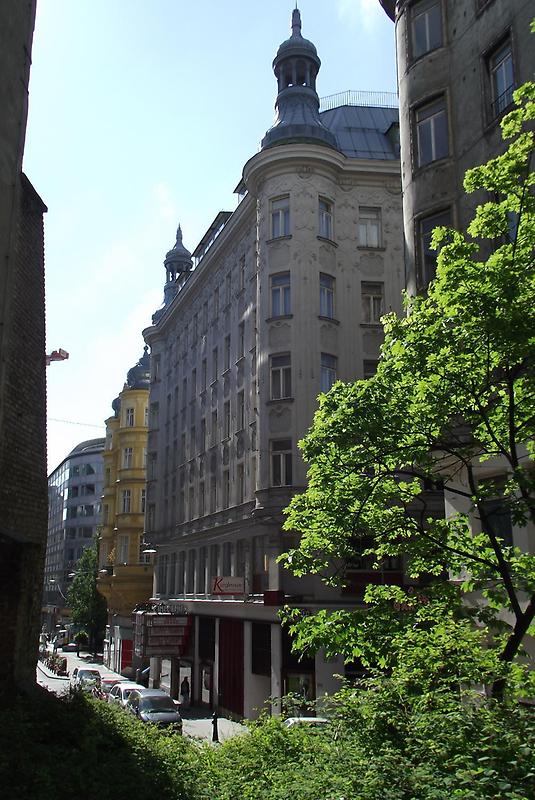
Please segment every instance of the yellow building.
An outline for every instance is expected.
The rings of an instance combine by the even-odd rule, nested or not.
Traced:
[[[100,538],[98,589],[108,603],[108,622],[103,661],[111,668],[120,672],[131,668],[132,672],[140,665],[133,662],[132,610],[138,604],[148,601],[152,593],[153,571],[151,556],[143,553],[143,534],[144,526],[150,361],[146,346],[143,356],[129,372],[122,391],[112,404],[114,415],[106,420],[106,441],[104,453],[104,484],[102,502],[102,526]]]

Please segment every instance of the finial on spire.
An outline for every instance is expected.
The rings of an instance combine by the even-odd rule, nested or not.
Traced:
[[[292,13],[292,36],[301,36],[301,21],[300,12],[297,6],[297,1],[296,6]]]
[[[182,234],[181,227],[180,223],[179,223],[176,236],[176,241],[181,243],[182,241]]]

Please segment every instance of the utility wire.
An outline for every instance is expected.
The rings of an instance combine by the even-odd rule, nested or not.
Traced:
[[[68,424],[95,428],[102,429],[106,426],[102,425],[98,425],[87,423],[81,422],[62,419],[47,417],[47,420],[51,422],[58,422]]]

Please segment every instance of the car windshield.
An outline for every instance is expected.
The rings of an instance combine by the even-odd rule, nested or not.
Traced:
[[[100,678],[100,674],[98,671],[88,670],[81,670],[79,673],[79,677],[82,679],[86,679],[95,680]]]
[[[146,712],[175,712],[176,710],[170,699],[165,697],[153,696],[140,699],[140,710]]]

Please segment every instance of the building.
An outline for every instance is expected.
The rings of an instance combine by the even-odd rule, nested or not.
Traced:
[[[63,625],[69,621],[69,610],[66,603],[66,594],[78,561],[85,549],[94,544],[100,519],[102,489],[103,485],[103,462],[104,438],[97,438],[79,443],[48,477],[48,496],[49,500],[48,527],[43,590],[43,625],[52,633],[57,625]]]
[[[102,525],[99,544],[99,563],[100,569],[97,585],[108,604],[108,623],[104,648],[104,662],[111,668],[119,672],[133,667],[132,626],[132,611],[135,606],[148,600],[152,594],[153,570],[150,557],[142,552],[146,548],[143,539],[145,504],[145,492],[150,362],[146,346],[143,356],[129,371],[122,391],[112,404],[114,415],[106,419],[106,444],[104,452],[104,482],[102,500]]]
[[[322,654],[299,661],[277,616],[283,602],[309,609],[350,605],[358,598],[326,587],[313,577],[297,579],[277,564],[277,556],[289,547],[291,537],[282,533],[283,511],[293,493],[305,486],[307,472],[296,445],[312,422],[319,392],[327,391],[336,379],[351,380],[374,373],[382,340],[381,313],[402,308],[403,256],[396,107],[362,105],[357,95],[334,96],[320,114],[315,80],[321,64],[314,45],[302,37],[300,12],[292,12],[292,36],[280,46],[273,64],[278,86],[276,123],[265,134],[260,151],[246,163],[237,190],[241,201],[233,213],[220,211],[192,255],[184,248],[180,227],[174,248],[167,254],[164,304],[143,334],[151,349],[146,535],[157,552],[154,600],[163,603],[159,623],[169,640],[144,647],[144,655],[151,655],[151,678],[176,696],[183,677],[190,679],[193,701],[251,718],[269,697],[297,690],[311,699],[339,686],[333,675],[345,672],[343,663],[327,663]]]
[[[528,0],[468,0],[462,4],[442,0],[380,0],[382,6],[395,23],[400,107],[403,111],[400,119],[401,165],[408,290],[413,293],[424,288],[435,275],[436,253],[430,249],[431,231],[438,225],[448,225],[465,230],[481,197],[465,194],[462,185],[466,170],[487,161],[504,150],[499,123],[504,114],[511,109],[514,89],[526,81],[533,79],[535,68],[535,48],[530,28],[534,5]]]
[[[47,209],[22,171],[28,104],[28,91],[36,2],[8,0],[0,5],[0,188],[0,442],[0,473],[2,477],[0,493],[0,640],[3,646],[0,666],[0,686],[27,688],[34,684],[39,642],[40,600],[47,526],[45,345],[44,306],[44,248],[43,215]]]

